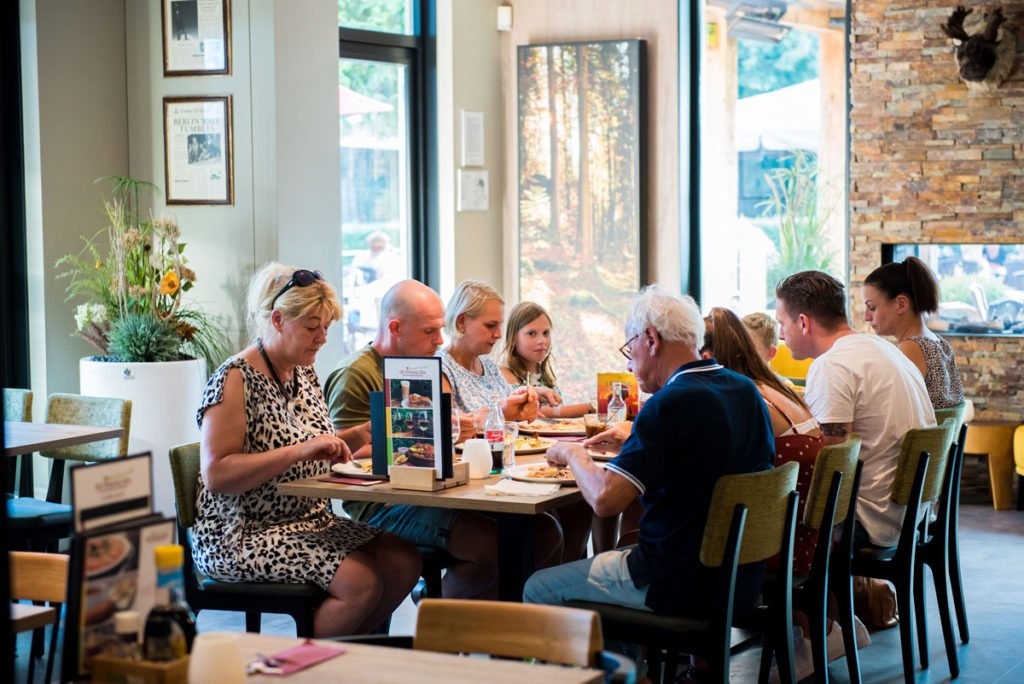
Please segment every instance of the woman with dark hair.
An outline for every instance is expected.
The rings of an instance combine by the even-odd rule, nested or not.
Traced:
[[[898,347],[918,368],[922,374],[934,408],[946,408],[958,405],[964,401],[963,386],[950,344],[940,338],[925,326],[925,315],[937,312],[939,307],[939,287],[935,277],[925,263],[916,257],[909,257],[902,262],[886,264],[872,271],[866,279],[862,291],[865,302],[865,319],[879,335],[896,337]]]

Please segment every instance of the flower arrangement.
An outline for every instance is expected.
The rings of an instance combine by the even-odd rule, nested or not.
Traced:
[[[227,337],[206,313],[183,303],[182,296],[193,287],[197,277],[184,258],[185,243],[179,242],[180,230],[174,219],[165,218],[142,220],[138,203],[142,193],[156,190],[156,185],[136,179],[116,176],[98,180],[111,180],[112,198],[103,202],[109,224],[91,237],[82,237],[85,246],[81,252],[64,256],[54,264],[60,271],[57,278],[68,279],[66,301],[83,300],[75,312],[77,334],[100,351],[100,360],[136,362],[174,361],[198,357],[206,358],[207,368],[215,368],[226,353]]]

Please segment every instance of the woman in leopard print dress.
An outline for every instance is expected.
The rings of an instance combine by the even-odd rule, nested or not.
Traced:
[[[197,570],[220,581],[287,582],[314,582],[329,594],[315,614],[314,631],[320,637],[370,632],[378,627],[412,589],[420,573],[420,557],[413,546],[395,536],[333,514],[328,500],[279,495],[275,487],[281,482],[326,475],[332,462],[349,460],[351,452],[369,441],[369,424],[335,433],[312,363],[331,325],[342,314],[334,290],[319,274],[270,263],[253,276],[248,299],[250,328],[258,341],[224,363],[210,379],[197,416],[202,432],[201,455],[202,472],[197,487],[197,518],[191,539]]]

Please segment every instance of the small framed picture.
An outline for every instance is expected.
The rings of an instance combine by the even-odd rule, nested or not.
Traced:
[[[164,77],[230,74],[231,55],[230,0],[162,0],[163,53]]]
[[[233,205],[232,97],[228,96],[208,97],[164,97],[163,102],[166,204]]]

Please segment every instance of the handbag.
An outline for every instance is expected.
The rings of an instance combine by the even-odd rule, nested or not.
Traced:
[[[874,629],[888,629],[896,626],[899,621],[895,591],[893,586],[889,581],[859,576],[853,576],[853,587],[854,612],[867,627]]]

